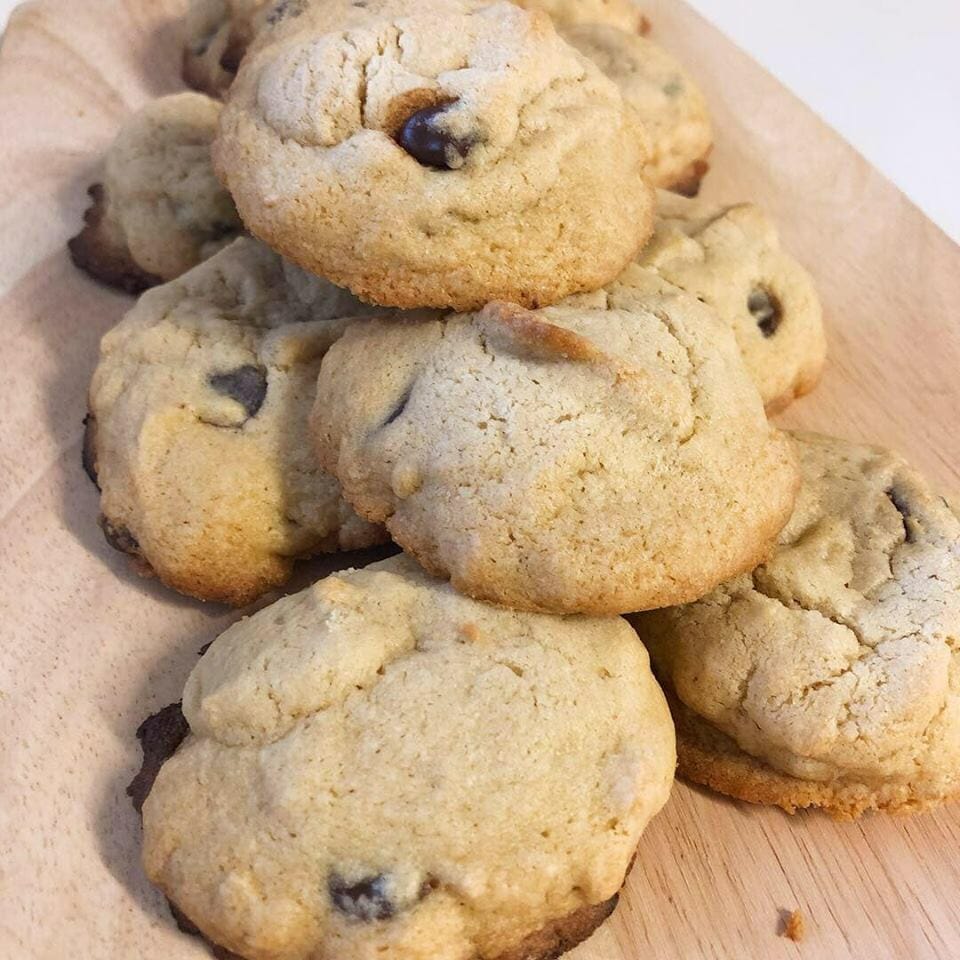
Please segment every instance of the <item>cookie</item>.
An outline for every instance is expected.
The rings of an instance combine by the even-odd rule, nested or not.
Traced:
[[[215,97],[223,96],[232,83],[244,55],[258,28],[258,17],[265,8],[271,5],[272,0],[190,0],[186,18],[185,31],[186,35],[183,58],[183,79],[191,87]]]
[[[191,0],[186,19],[186,39],[183,64],[183,78],[189,86],[213,96],[222,97],[231,85],[247,48],[264,22],[289,15],[291,7],[304,7],[309,0]],[[520,7],[544,9],[558,26],[570,26],[581,23],[607,23],[632,32],[646,33],[651,25],[631,0],[514,0]]]
[[[371,320],[353,324],[322,364],[312,425],[321,463],[342,482],[345,497],[371,522],[386,524],[394,539],[435,575],[451,578],[455,587],[468,595],[522,610],[605,614],[644,609],[697,598],[736,572],[750,569],[765,557],[790,514],[798,479],[789,442],[770,426],[728,328],[710,309],[682,293],[642,296],[630,286],[617,283],[570,304],[532,312],[509,304],[492,304],[479,313],[422,321]]]
[[[731,325],[748,369],[762,395],[769,414],[778,412],[815,387],[826,360],[826,345],[821,306],[814,283],[804,268],[781,247],[777,230],[766,214],[754,204],[719,205],[687,200],[661,190],[658,196],[658,215],[654,236],[636,262],[710,305]],[[648,274],[629,274],[643,290],[662,287]]]
[[[187,92],[152,101],[126,121],[106,156],[104,179],[90,188],[92,204],[86,213],[84,230],[68,243],[74,263],[95,278],[133,294],[179,276],[235,239],[243,229],[231,198],[215,177],[210,156],[221,105],[206,96]]]
[[[119,325],[105,335],[90,392],[89,440],[85,461],[100,486],[104,530],[109,542],[175,589],[195,597],[241,605],[286,581],[297,558],[317,553],[364,548],[384,540],[383,530],[358,518],[341,497],[337,482],[318,468],[311,454],[307,428],[321,356],[346,325],[336,318],[365,309],[343,291],[292,268],[256,241],[243,238],[176,281],[147,292]]]
[[[796,509],[771,558],[752,573],[735,578],[695,604],[633,618],[636,628],[649,647],[659,675],[675,696],[681,772],[688,778],[736,798],[793,810],[818,806],[839,817],[853,817],[872,809],[913,813],[957,796],[960,786],[960,520],[903,459],[885,450],[812,434],[797,434],[794,439],[804,477]]]
[[[652,230],[653,194],[641,175],[646,162],[642,126],[611,80],[559,36],[543,11],[529,12],[502,0],[369,0],[361,6],[330,2],[312,5],[261,30],[232,88],[214,148],[215,163],[249,230],[296,263],[375,303],[404,307],[478,308],[497,297],[526,305],[548,304],[576,291],[595,289],[615,277],[640,249]]]
[[[625,101],[635,108],[642,121],[650,150],[646,173],[655,186],[672,189],[687,195],[695,195],[708,168],[707,158],[712,147],[712,126],[705,98],[693,79],[675,58],[646,38],[604,23],[585,23],[562,30],[564,38],[592,61],[617,84]]]
[[[191,731],[157,776],[143,806],[144,862],[149,878],[210,941],[251,960],[285,957],[485,957],[500,960],[546,960],[585,938],[611,911],[645,826],[668,799],[675,765],[674,735],[667,705],[649,670],[646,652],[621,618],[549,617],[490,607],[462,597],[402,556],[361,570],[336,574],[232,627],[213,644],[186,683],[182,709]]]
[[[542,9],[550,15],[556,25],[563,29],[583,24],[605,24],[630,33],[645,34],[650,30],[650,22],[633,0],[514,0],[519,6],[529,9]]]

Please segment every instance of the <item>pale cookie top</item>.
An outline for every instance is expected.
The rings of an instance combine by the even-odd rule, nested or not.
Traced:
[[[104,180],[107,226],[118,232],[135,264],[144,271],[162,280],[174,279],[233,240],[242,228],[231,198],[214,174],[210,153],[221,108],[218,102],[197,93],[186,92],[153,100],[126,121],[107,154]]]
[[[757,391],[750,381],[728,327],[713,312],[681,292],[643,296],[626,284],[612,284],[606,289],[536,313],[497,303],[479,313],[421,322],[375,321],[356,323],[332,349],[321,369],[313,427],[321,461],[341,480],[346,498],[369,520],[386,523],[395,540],[427,567],[467,594],[521,609],[605,613],[644,609],[697,598],[737,571],[750,569],[765,556],[792,510],[797,477],[790,444],[767,423]]]
[[[759,207],[745,203],[725,206],[690,200],[662,191],[658,193],[658,215],[654,236],[636,262],[712,306],[732,327],[748,369],[760,391],[769,412],[775,412],[815,387],[825,362],[826,345],[821,306],[814,283],[804,268],[782,248],[775,225]],[[632,277],[642,288],[651,289],[650,277]]]
[[[740,748],[777,770],[808,781],[864,784],[881,795],[909,785],[912,803],[919,804],[956,793],[960,787],[960,521],[906,462],[884,450],[811,434],[795,435],[804,480],[796,508],[772,559],[751,574],[729,581],[699,603],[638,618],[637,624],[661,672],[685,704],[736,741]]]
[[[625,101],[635,108],[643,123],[650,151],[646,174],[655,186],[694,192],[707,168],[706,159],[712,146],[712,128],[705,97],[689,74],[674,57],[648,39],[603,23],[585,23],[561,31],[564,38],[588,57],[617,84]]]
[[[633,33],[645,33],[649,28],[649,23],[638,5],[632,0],[514,0],[519,6],[530,9],[537,8],[545,10],[559,27],[564,28],[575,26],[579,24],[605,24]]]
[[[364,309],[347,293],[289,266],[256,241],[243,239],[176,281],[150,291],[102,341],[100,361],[90,390],[90,410],[95,420],[93,454],[102,496],[101,508],[117,545],[142,557],[169,586],[201,598],[243,603],[287,578],[295,557],[323,550],[364,546],[381,539],[381,532],[360,520],[341,499],[337,482],[316,466],[306,430],[321,357],[345,323],[331,319]]]
[[[642,125],[610,79],[558,35],[546,13],[525,11],[511,3],[468,0],[371,0],[359,6],[335,0],[302,8],[293,6],[258,35],[229,94],[213,156],[248,228],[290,259],[371,301],[396,306],[478,307],[497,297],[532,306],[555,301],[572,292],[594,289],[613,278],[639,250],[652,230],[653,196],[641,175],[647,158]]]
[[[352,960],[384,955],[399,959],[497,957],[551,921],[618,892],[644,827],[668,798],[676,762],[673,729],[664,698],[651,675],[646,652],[624,620],[522,614],[470,601],[401,556],[363,570],[336,574],[232,627],[213,644],[187,682],[182,705],[193,734],[161,771],[143,809],[146,873],[210,939],[251,959],[322,957]]]

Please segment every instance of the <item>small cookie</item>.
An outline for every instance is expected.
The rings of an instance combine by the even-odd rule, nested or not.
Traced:
[[[561,31],[564,38],[592,61],[617,84],[626,102],[635,108],[643,123],[651,152],[645,173],[655,186],[672,189],[689,196],[698,193],[701,180],[709,168],[707,158],[712,147],[712,127],[705,97],[692,78],[676,59],[649,39],[603,23],[585,23]]]
[[[550,617],[492,607],[464,598],[401,555],[363,570],[336,574],[232,627],[211,646],[186,683],[182,707],[191,732],[149,785],[152,769],[140,781],[149,793],[143,806],[144,862],[148,877],[210,941],[251,960],[291,957],[363,958],[485,957],[500,960],[548,960],[581,941],[611,912],[645,826],[669,798],[675,763],[674,735],[668,708],[634,632],[622,618]],[[182,727],[168,719],[166,740],[175,748]]]
[[[341,498],[338,483],[315,464],[306,431],[321,356],[345,326],[337,318],[366,309],[343,291],[292,268],[256,241],[242,239],[178,280],[150,291],[102,341],[100,361],[92,382],[85,462],[100,486],[104,531],[109,542],[175,589],[195,597],[242,605],[288,579],[295,559],[317,553],[362,548],[385,540],[383,529],[360,520]]]
[[[650,23],[633,0],[513,0],[520,6],[527,9],[542,9],[548,13],[559,28],[564,29],[584,24],[605,24],[634,34],[646,34],[650,28]]]
[[[85,214],[85,229],[68,243],[74,263],[95,278],[134,294],[179,276],[229,243],[243,230],[233,202],[214,174],[210,151],[222,105],[206,96],[191,92],[164,97],[150,103],[127,120],[106,156],[104,181],[89,188],[93,204]]]
[[[777,805],[790,812],[807,806],[822,807],[837,817],[854,817],[869,809],[911,812],[941,804],[960,792],[960,522],[943,500],[930,492],[924,479],[899,457],[881,449],[812,434],[794,436],[804,478],[795,512],[771,558],[752,573],[734,579],[695,604],[633,618],[660,675],[676,699],[681,772],[688,778],[746,801]]]
[[[588,60],[560,38],[545,12],[527,12],[511,3],[474,0],[369,0],[361,5],[316,3],[261,30],[233,85],[214,149],[215,164],[251,231],[291,260],[372,302],[403,307],[477,308],[496,298],[528,305],[552,303],[573,292],[595,289],[616,276],[652,233],[653,195],[642,176],[646,158],[642,126],[613,83]]]
[[[765,213],[754,204],[719,205],[687,200],[662,190],[658,195],[658,215],[654,236],[636,262],[713,307],[731,325],[748,369],[763,397],[768,413],[778,412],[815,387],[827,357],[821,306],[814,283],[802,266],[781,247],[777,230]],[[621,280],[633,282],[645,290],[662,287],[648,275],[628,272]]]
[[[190,0],[186,18],[186,36],[183,59],[183,78],[187,85],[215,97],[222,97],[232,83],[240,63],[258,28],[258,16],[264,8],[271,4],[273,0]]]
[[[480,313],[413,322],[371,320],[355,323],[322,363],[312,426],[322,464],[341,480],[345,496],[369,521],[386,523],[394,539],[426,567],[468,595],[518,609],[606,614],[652,608],[700,596],[737,571],[749,570],[766,555],[791,512],[798,479],[789,442],[769,425],[729,330],[710,309],[682,293],[643,296],[628,285],[617,283],[573,303],[533,312],[508,304],[492,304]]]

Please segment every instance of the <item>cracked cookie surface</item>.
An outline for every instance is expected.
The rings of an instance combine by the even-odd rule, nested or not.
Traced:
[[[766,554],[791,512],[798,479],[789,442],[769,425],[728,328],[711,310],[681,292],[643,295],[628,284],[618,283],[537,312],[495,303],[479,313],[417,322],[394,320],[357,322],[333,348],[322,366],[312,426],[322,464],[342,481],[345,496],[368,520],[385,523],[396,541],[429,569],[469,595],[520,609],[607,614],[655,607],[699,597],[735,572],[752,569]]]
[[[373,302],[403,307],[478,308],[495,298],[539,306],[611,281],[638,251],[652,230],[653,194],[641,175],[647,159],[641,122],[610,79],[558,35],[546,13],[476,0],[371,0],[359,6],[336,1],[313,5],[260,31],[231,89],[214,149],[215,163],[249,230],[290,259]]]
[[[815,387],[825,363],[827,347],[820,301],[813,281],[804,268],[782,248],[776,228],[766,214],[754,204],[719,205],[686,199],[660,190],[654,235],[637,260],[637,264],[710,305],[732,328],[751,377],[757,385],[769,414],[778,412]],[[660,287],[649,274],[631,274],[634,283],[646,290]]]
[[[564,38],[592,61],[617,84],[625,101],[635,109],[642,122],[650,154],[646,169],[647,176],[654,186],[676,190],[682,194],[695,195],[709,167],[707,160],[713,141],[712,127],[706,101],[695,81],[673,56],[648,39],[607,24],[584,23],[561,31]]]
[[[306,430],[321,356],[345,326],[339,317],[368,310],[347,293],[291,267],[256,241],[242,239],[177,280],[148,292],[102,341],[100,361],[92,381],[85,463],[101,489],[103,524],[109,543],[135,557],[171,587],[196,597],[243,605],[289,578],[295,558],[315,553],[366,547],[385,539],[382,529],[361,521],[341,498],[338,483],[315,464]]]
[[[642,832],[669,796],[675,761],[674,735],[666,702],[652,677],[646,653],[628,624],[620,618],[558,617],[519,613],[470,601],[402,556],[364,569],[336,574],[232,627],[211,646],[186,683],[182,707],[191,732],[160,771],[143,806],[144,860],[148,876],[209,939],[250,960],[321,956],[355,960],[385,953],[397,959],[485,957],[491,960],[547,960],[580,941],[611,912]]]
[[[106,156],[103,182],[91,186],[92,207],[86,212],[84,229],[69,245],[74,262],[95,278],[134,294],[179,276],[230,243],[243,229],[231,198],[214,174],[210,151],[222,105],[206,96],[190,92],[163,97],[149,103],[126,121]]]
[[[682,705],[677,712],[682,774],[722,792],[754,802],[777,804],[788,810],[815,805],[845,818],[873,808],[909,812],[938,804],[960,791],[960,522],[941,498],[932,494],[923,478],[899,457],[884,450],[812,434],[798,434],[794,437],[804,478],[795,512],[771,558],[752,573],[730,581],[697,603],[633,618],[659,674]]]

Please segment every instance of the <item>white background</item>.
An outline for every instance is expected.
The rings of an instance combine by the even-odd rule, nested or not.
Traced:
[[[887,0],[766,0],[690,0],[694,6],[796,93],[902,189],[955,239],[960,240],[960,0],[914,0],[910,3]],[[0,0],[0,23],[4,23],[16,0]]]

